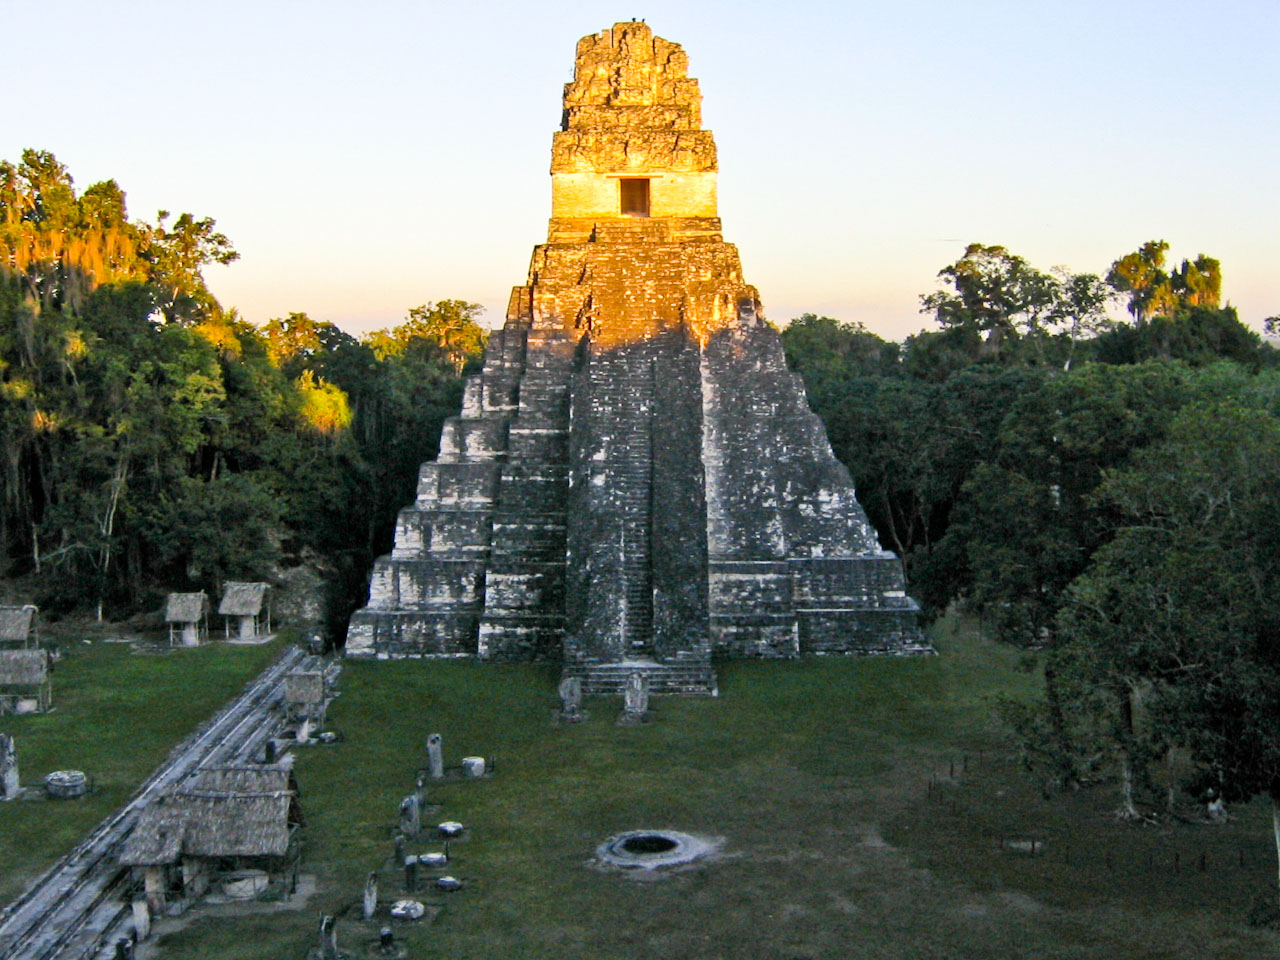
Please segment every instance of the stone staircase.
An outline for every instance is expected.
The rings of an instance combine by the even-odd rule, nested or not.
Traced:
[[[714,669],[710,662],[682,661],[663,663],[646,658],[636,658],[613,663],[583,664],[567,664],[563,672],[563,677],[576,676],[582,679],[584,696],[621,696],[630,675],[638,673],[649,679],[649,692],[653,695],[670,695],[717,696],[718,690]]]
[[[623,615],[622,631],[624,647],[635,658],[653,654],[653,583],[651,566],[652,446],[653,374],[651,357],[641,348],[593,359],[589,379],[593,404],[617,424],[604,465],[604,483],[614,492],[613,503],[620,532],[620,581]]]

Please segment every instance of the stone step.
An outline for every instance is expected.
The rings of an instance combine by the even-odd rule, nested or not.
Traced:
[[[611,664],[573,664],[565,666],[564,675],[581,677],[584,694],[595,696],[620,696],[625,688],[628,678],[636,672],[648,678],[650,693],[656,695],[689,695],[716,696],[718,691],[714,670],[709,662],[668,664],[651,661],[625,661]]]

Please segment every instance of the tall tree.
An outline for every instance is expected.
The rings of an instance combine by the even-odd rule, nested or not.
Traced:
[[[1077,340],[1094,335],[1107,323],[1104,308],[1109,294],[1100,278],[1088,274],[1074,275],[1064,270],[1044,273],[1001,246],[970,244],[961,258],[938,273],[946,288],[921,297],[922,312],[931,313],[942,327],[980,336],[977,359],[999,360],[1014,358],[1038,363],[1055,362],[1069,366]]]
[[[1199,766],[1198,782],[1232,801],[1262,794],[1271,798],[1280,856],[1280,736],[1273,721],[1280,708],[1280,445],[1280,419],[1253,400],[1229,397],[1188,405],[1173,422],[1167,440],[1138,454],[1129,469],[1109,473],[1098,495],[1120,511],[1125,524],[1072,589],[1061,619],[1066,652],[1073,654],[1084,685],[1113,691],[1109,707],[1119,756],[1131,758],[1142,738],[1185,746]],[[1151,721],[1144,731],[1132,722],[1132,704],[1140,694]]]

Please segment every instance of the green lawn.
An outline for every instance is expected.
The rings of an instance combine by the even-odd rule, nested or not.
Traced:
[[[56,769],[82,769],[94,779],[95,793],[76,801],[0,803],[0,904],[10,901],[34,877],[65,853],[90,829],[123,804],[172,749],[280,654],[280,640],[259,646],[234,646],[218,643],[156,655],[135,655],[128,644],[68,643],[53,673],[53,711],[42,716],[0,717],[0,731],[15,736],[22,785],[39,789],[44,775]]]
[[[455,847],[454,872],[470,883],[459,893],[418,895],[445,908],[431,927],[401,928],[414,956],[447,956],[459,960],[697,958],[1179,958],[1275,956],[1280,939],[1242,924],[1251,898],[1275,881],[1265,822],[1251,809],[1229,827],[1134,828],[1115,822],[1107,790],[1046,801],[1013,763],[1013,752],[992,719],[990,699],[996,692],[1031,693],[1035,677],[1017,668],[1020,655],[950,628],[939,638],[940,658],[817,659],[788,663],[737,662],[720,666],[720,699],[657,699],[651,725],[615,727],[620,701],[589,701],[590,721],[575,727],[552,726],[556,668],[448,662],[348,663],[330,719],[346,742],[302,751],[297,765],[309,827],[306,868],[319,875],[320,891],[298,911],[237,920],[199,918],[159,942],[164,956],[216,960],[235,942],[237,959],[302,957],[322,911],[340,914],[340,946],[360,957],[377,932],[358,921],[359,893],[368,870],[382,869],[382,897],[394,896],[401,879],[388,865],[398,801],[409,790],[429,732],[442,732],[449,764],[470,753],[498,757],[497,775],[487,781],[439,785],[440,818],[461,819],[472,839]],[[720,858],[652,882],[638,882],[588,865],[596,844],[616,831],[659,826],[725,838]],[[1031,834],[1048,842],[1045,855],[1034,858],[1001,849],[1001,841]]]

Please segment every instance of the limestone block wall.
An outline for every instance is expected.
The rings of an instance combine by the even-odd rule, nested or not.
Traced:
[[[552,214],[553,218],[586,219],[616,218],[621,216],[619,181],[627,175],[624,167],[610,172],[576,172],[555,174],[552,178]],[[717,182],[715,172],[664,173],[658,174],[642,171],[630,175],[649,180],[650,218],[714,218],[717,210]]]
[[[805,652],[872,651],[921,643],[915,627],[918,606],[907,597],[899,559],[883,551],[858,502],[849,473],[833,454],[821,423],[808,407],[801,382],[787,369],[780,341],[775,330],[753,316],[743,316],[738,324],[713,333],[701,357],[704,412],[703,453],[706,487],[712,645],[718,656],[787,656]]]
[[[497,660],[560,659],[602,690],[625,682],[624,660],[645,657],[672,688],[714,690],[710,656],[789,657],[804,652],[908,652],[920,648],[915,605],[906,595],[900,562],[880,547],[797,377],[787,369],[777,333],[761,319],[757,291],[745,282],[737,249],[723,240],[716,207],[717,152],[711,132],[701,129],[700,94],[681,47],[655,36],[645,24],[630,21],[581,39],[551,154],[552,210],[547,242],[534,249],[526,283],[512,292],[505,327],[489,340],[482,374],[467,383],[460,414],[444,423],[438,459],[422,467],[417,497],[399,516],[393,550],[373,566],[369,603],[351,619],[347,655],[374,657],[474,656]],[[647,212],[640,185],[628,185],[628,216],[622,216],[622,179],[647,181]]]
[[[490,564],[486,577],[484,609],[477,640],[477,652],[482,658],[494,660],[560,659],[565,629],[566,523],[569,467],[569,380],[574,362],[575,340],[559,327],[528,328],[523,370],[516,392],[516,407],[507,432],[506,462],[502,469],[492,520]],[[529,322],[529,315],[522,310],[507,324]],[[524,307],[531,299],[513,293],[513,301]]]

